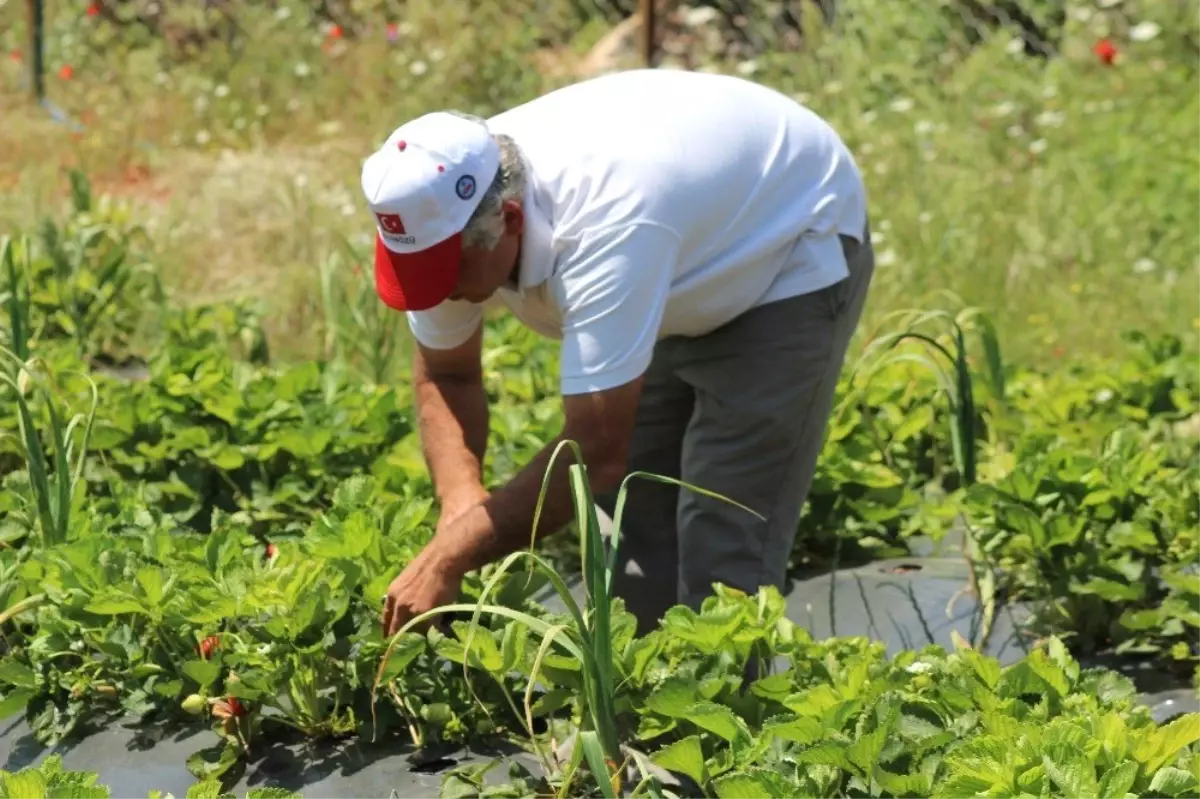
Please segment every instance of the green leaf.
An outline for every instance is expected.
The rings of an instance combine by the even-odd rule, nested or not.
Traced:
[[[208,778],[195,783],[189,787],[186,793],[186,799],[222,799],[228,795],[223,793],[220,779]]]
[[[2,698],[0,698],[0,721],[16,713],[23,711],[36,692],[31,689],[18,688],[10,691]]]
[[[47,780],[37,769],[22,769],[15,774],[0,770],[0,788],[3,792],[4,799],[47,799]]]
[[[696,735],[692,735],[674,742],[651,755],[651,761],[662,768],[684,774],[693,780],[697,785],[702,785],[706,782],[705,761],[700,737]]]
[[[782,703],[792,692],[793,675],[790,671],[771,675],[759,679],[752,683],[751,692],[758,697]]]
[[[1159,796],[1174,797],[1183,795],[1196,796],[1196,778],[1190,773],[1181,769],[1167,766],[1161,769],[1154,776],[1149,787],[1149,796]]]
[[[118,615],[130,613],[148,615],[148,611],[144,603],[138,599],[115,589],[109,589],[99,594],[86,606],[85,611],[99,615]]]
[[[1070,684],[1067,677],[1062,668],[1052,662],[1042,650],[1035,650],[1026,658],[1026,662],[1032,671],[1058,693],[1059,697],[1066,697],[1070,692]]]
[[[212,746],[194,753],[188,758],[186,764],[189,772],[199,780],[216,780],[237,763],[239,755],[239,749],[227,741],[222,741]]]
[[[242,467],[245,463],[245,459],[240,450],[235,447],[228,445],[223,445],[210,455],[210,461],[219,468],[226,471],[232,471]]]
[[[819,720],[809,717],[797,717],[789,719],[772,720],[763,725],[761,733],[762,738],[774,737],[804,745],[812,744],[824,737],[826,731]]]
[[[0,661],[0,684],[10,685],[19,688],[34,690],[35,684],[35,674],[31,668],[10,658]]]
[[[1084,583],[1074,583],[1071,590],[1080,594],[1089,594],[1098,596],[1106,601],[1118,603],[1127,602],[1136,602],[1142,598],[1145,592],[1144,585],[1140,583],[1122,583],[1099,577],[1093,577]]]
[[[815,745],[796,754],[794,759],[799,763],[832,766],[851,773],[855,772],[855,768],[848,758],[846,752],[846,745],[831,741],[827,741]]]
[[[685,719],[731,743],[740,739],[749,739],[751,735],[744,722],[738,717],[727,706],[704,702],[693,705],[684,715]]]
[[[269,787],[251,788],[247,790],[246,799],[303,799],[302,794],[279,787]]]
[[[1177,754],[1179,750],[1200,741],[1200,714],[1192,713],[1180,717],[1165,725],[1156,729],[1149,735],[1142,735],[1134,751],[1134,758],[1142,763],[1147,773],[1154,773]]]
[[[181,670],[203,688],[210,688],[216,681],[220,674],[221,667],[219,661],[209,660],[200,660],[196,659],[185,662]]]
[[[138,570],[136,578],[151,606],[161,605],[163,594],[163,585],[162,574],[158,568],[147,566]]]
[[[797,786],[791,784],[777,772],[763,768],[753,768],[725,775],[714,780],[713,785],[718,799],[744,799],[760,797],[767,799],[786,799],[797,795]]]
[[[983,683],[990,689],[995,689],[1002,677],[1002,669],[998,661],[994,658],[986,656],[969,648],[959,650],[955,655],[966,660]]]
[[[928,796],[931,791],[931,780],[928,775],[920,772],[906,775],[901,775],[886,771],[876,764],[872,772],[873,778],[885,792],[896,797],[919,797]]]
[[[380,684],[385,684],[394,680],[407,669],[410,664],[419,656],[425,647],[426,638],[418,633],[408,632],[398,639],[388,658],[387,663],[380,678]],[[509,625],[510,630],[518,625]]]
[[[683,718],[699,697],[695,681],[677,677],[671,677],[664,681],[646,700],[646,708],[656,713],[675,718]]]
[[[1042,761],[1049,778],[1058,788],[1065,799],[1090,799],[1099,795],[1099,787],[1096,780],[1094,765],[1088,761],[1086,757],[1078,755],[1065,762],[1057,762],[1048,755],[1043,755]]]
[[[1138,765],[1133,761],[1127,760],[1120,763],[1108,771],[1102,778],[1099,791],[1099,799],[1123,799],[1132,789],[1138,774]]]

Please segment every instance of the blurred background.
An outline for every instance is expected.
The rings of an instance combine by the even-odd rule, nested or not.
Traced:
[[[394,126],[425,111],[449,107],[490,115],[568,82],[613,69],[647,66],[732,72],[777,87],[831,120],[851,144],[868,182],[881,270],[868,318],[946,290],[994,314],[1009,356],[1033,365],[1119,348],[1123,328],[1194,338],[1199,324],[1197,210],[1200,196],[1196,73],[1200,25],[1198,0],[598,0],[169,0],[0,0],[0,228],[27,227],[66,202],[74,167],[143,222],[170,290],[193,299],[249,298],[261,303],[278,350],[306,356],[329,344],[322,308],[332,290],[359,296],[372,228],[357,186],[360,161]]]

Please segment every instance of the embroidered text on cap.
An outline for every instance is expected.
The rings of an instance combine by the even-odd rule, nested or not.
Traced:
[[[400,243],[409,244],[415,243],[415,237],[407,234],[401,216],[395,213],[378,213],[377,211],[376,215],[379,220],[383,233],[386,238]]]

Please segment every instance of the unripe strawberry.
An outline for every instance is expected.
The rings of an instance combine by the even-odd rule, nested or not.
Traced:
[[[181,704],[184,711],[192,715],[198,715],[202,713],[205,708],[206,704],[205,700],[198,694],[191,694],[184,699]]]

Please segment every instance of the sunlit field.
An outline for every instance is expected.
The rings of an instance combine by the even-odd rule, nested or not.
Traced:
[[[829,119],[847,140],[866,177],[878,268],[791,557],[795,582],[928,572],[961,582],[900,650],[881,643],[882,616],[859,632],[834,600],[802,603],[771,589],[753,597],[722,589],[699,613],[676,607],[648,637],[607,593],[600,522],[586,514],[528,559],[468,576],[453,626],[383,638],[378,613],[387,585],[432,535],[439,514],[413,422],[407,324],[377,300],[369,272],[375,229],[358,186],[361,160],[401,122],[446,107],[487,116],[599,71],[641,66],[640,33],[615,2],[258,2],[162,4],[101,0],[46,7],[44,102],[32,97],[27,4],[0,0],[0,504],[0,725],[20,724],[31,748],[66,746],[63,761],[0,759],[0,796],[105,796],[169,786],[109,784],[102,767],[72,758],[75,739],[127,722],[199,736],[186,765],[191,795],[321,796],[333,788],[264,764],[278,747],[383,746],[407,774],[410,754],[440,796],[1195,796],[1200,784],[1200,332],[1200,7],[1194,2],[846,0],[828,23],[811,2],[785,26],[766,2],[745,0],[742,31],[702,3],[664,4],[656,68],[728,71],[779,88]],[[486,480],[499,487],[559,432],[555,345],[499,315],[487,324],[485,381],[492,409]],[[488,773],[453,752],[499,741],[520,751]],[[1179,712],[1152,716],[1146,696],[1172,690]],[[416,784],[371,782],[354,790],[412,795]],[[751,681],[745,667],[755,659],[784,665]]]

